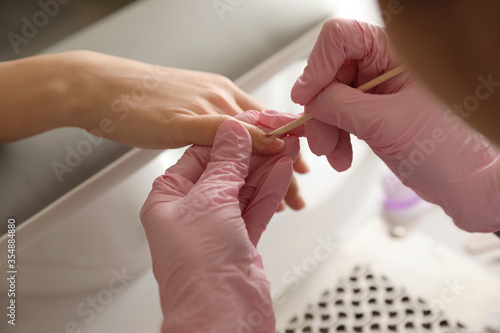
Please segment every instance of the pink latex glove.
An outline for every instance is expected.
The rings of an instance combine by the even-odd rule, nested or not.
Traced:
[[[215,332],[219,333],[250,332],[275,333],[275,323],[271,300],[269,283],[266,279],[261,258],[256,249],[260,237],[286,192],[292,176],[292,165],[298,154],[299,149],[298,138],[294,137],[285,138],[285,148],[280,154],[267,156],[252,154],[251,137],[242,124],[234,120],[223,122],[217,132],[213,147],[195,146],[188,149],[181,159],[154,182],[153,187],[141,211],[141,219],[149,243],[153,264],[153,271],[158,283],[164,320],[161,332]],[[249,111],[237,117],[250,123],[257,124],[259,114],[255,111]]]
[[[404,73],[364,93],[353,88],[369,81],[400,64],[399,60],[392,54],[385,32],[377,26],[350,20],[332,19],[326,22],[309,58],[307,67],[292,89],[292,100],[305,106],[305,112],[313,114],[315,118],[296,131],[304,131],[312,151],[318,155],[326,155],[331,165],[338,170],[349,168],[352,158],[352,150],[348,133],[352,133],[369,144],[372,149],[406,185],[412,188],[425,199],[441,206],[459,227],[468,231],[489,232],[500,230],[500,167],[499,152],[466,125],[443,104],[411,77],[409,73]],[[290,115],[281,120],[270,112],[265,112],[261,118],[261,122],[270,126],[278,126],[290,121]],[[485,85],[479,92],[483,95],[489,92]]]

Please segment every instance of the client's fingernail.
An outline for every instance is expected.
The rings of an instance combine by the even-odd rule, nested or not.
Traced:
[[[263,135],[262,142],[266,147],[274,149],[278,149],[284,146],[284,141],[274,136],[270,135]]]

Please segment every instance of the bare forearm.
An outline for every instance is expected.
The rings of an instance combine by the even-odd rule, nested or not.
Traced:
[[[31,136],[58,127],[72,125],[71,96],[69,92],[70,78],[69,68],[70,64],[66,57],[60,54],[33,57],[12,61],[0,63],[0,115],[1,119],[0,144]]]
[[[246,110],[264,110],[263,106],[256,100],[238,88],[228,79],[218,74],[158,66],[90,51],[72,51],[63,53],[33,57],[15,61],[0,63],[0,144],[20,139],[59,127],[70,126],[83,128],[94,134],[119,143],[135,147],[161,149],[186,146],[191,144],[212,145],[217,129],[221,123]],[[255,150],[263,154],[275,154],[283,149],[283,142],[275,137],[268,137],[256,126],[243,123],[252,136]],[[303,204],[294,181],[286,201],[298,210]],[[298,168],[303,171],[305,167],[302,162]]]

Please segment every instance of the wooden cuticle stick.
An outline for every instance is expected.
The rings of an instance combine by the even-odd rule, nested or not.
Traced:
[[[403,63],[372,80],[356,88],[356,89],[364,92],[400,74],[406,70],[406,67]],[[311,114],[306,114],[301,117],[277,129],[265,134],[267,136],[283,134],[297,127],[314,118]]]

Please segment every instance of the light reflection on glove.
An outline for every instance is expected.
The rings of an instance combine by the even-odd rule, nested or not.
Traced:
[[[252,142],[247,130],[238,121],[230,120],[223,123],[217,132],[213,147],[194,146],[188,149],[181,159],[154,182],[152,190],[141,211],[141,218],[150,247],[153,264],[153,271],[159,285],[162,310],[164,315],[163,332],[234,332],[251,328],[253,332],[271,333],[275,331],[269,283],[266,279],[261,258],[256,249],[257,244],[268,223],[285,194],[292,176],[292,165],[298,154],[299,149],[298,138],[294,137],[285,138],[285,148],[280,154],[267,156],[252,154]],[[257,111],[248,111],[237,118],[256,125],[259,116]]]
[[[304,105],[306,113],[311,113],[315,118],[296,130],[295,134],[304,134],[307,138],[312,151],[318,155],[326,155],[331,165],[341,172],[349,167],[352,159],[352,150],[348,133],[352,133],[369,144],[372,149],[406,185],[412,188],[425,199],[441,206],[460,228],[470,231],[490,232],[500,229],[500,165],[499,152],[466,125],[406,72],[377,86],[366,93],[353,89],[401,64],[391,51],[384,31],[376,26],[351,20],[331,19],[325,25],[308,60],[308,64],[292,89],[292,98],[294,102]],[[264,112],[260,119],[263,124],[278,127],[291,120],[288,114],[285,119],[272,112]]]

